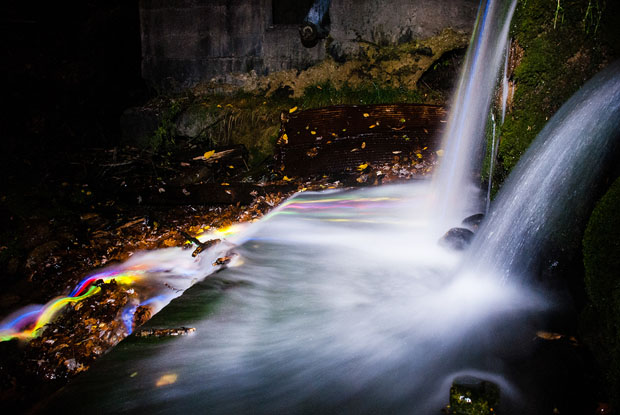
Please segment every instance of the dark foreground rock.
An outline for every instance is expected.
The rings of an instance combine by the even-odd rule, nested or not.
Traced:
[[[468,229],[462,228],[452,228],[439,240],[439,244],[444,247],[456,250],[463,250],[468,247],[474,235],[474,233]]]

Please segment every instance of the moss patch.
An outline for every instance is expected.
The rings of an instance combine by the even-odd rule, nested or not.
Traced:
[[[583,240],[583,252],[586,275],[585,280],[589,303],[582,315],[582,328],[585,338],[607,376],[609,391],[616,405],[620,405],[620,223],[620,178],[614,182],[609,190],[597,204],[590,218]]]
[[[243,74],[231,75],[244,91],[270,96],[286,88],[294,98],[300,98],[308,87],[323,84],[329,81],[338,89],[348,86],[352,88],[365,88],[373,84],[398,89],[415,90],[421,76],[429,70],[445,53],[466,47],[469,41],[468,35],[448,28],[437,35],[426,39],[415,40],[397,45],[380,45],[365,41],[360,41],[360,51],[357,57],[340,63],[330,58],[303,71],[294,69],[275,72],[265,76],[258,76],[254,74]],[[213,90],[230,89],[218,83],[208,82],[193,88],[200,96]]]
[[[601,0],[563,0],[559,2],[546,0],[527,0],[518,2],[513,20],[512,37],[511,85],[514,89],[514,95],[509,105],[508,114],[500,132],[499,162],[494,174],[495,187],[500,186],[527,148],[549,119],[575,91],[597,72],[619,55],[617,45],[620,41],[617,28],[620,24],[620,16],[614,13],[614,7]]]

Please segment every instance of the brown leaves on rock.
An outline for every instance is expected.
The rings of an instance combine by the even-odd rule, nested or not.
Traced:
[[[106,284],[101,284],[101,290],[99,294],[65,308],[57,320],[47,325],[41,334],[26,345],[24,351],[25,357],[24,362],[27,371],[43,379],[50,380],[69,378],[88,369],[93,362],[107,350],[128,335],[127,330],[120,317],[124,308],[131,299],[135,300],[137,296],[132,290],[128,290],[112,281]]]

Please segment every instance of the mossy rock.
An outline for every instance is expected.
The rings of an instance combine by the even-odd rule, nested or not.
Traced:
[[[583,254],[586,275],[585,279],[586,289],[589,299],[589,304],[582,314],[581,323],[583,335],[596,357],[606,375],[612,400],[620,406],[620,177],[612,185],[608,191],[597,204],[591,216],[583,238]]]
[[[500,395],[499,387],[494,383],[470,376],[463,376],[455,379],[450,389],[450,398],[449,413],[459,415],[490,415],[497,413],[497,409],[499,405]]]
[[[497,130],[500,137],[498,164],[494,172],[494,192],[500,186],[546,123],[555,113],[585,82],[606,65],[620,56],[620,30],[620,16],[613,13],[619,8],[609,2],[590,0],[563,0],[559,2],[544,0],[518,1],[511,28],[512,44],[511,81],[515,87],[504,124]]]

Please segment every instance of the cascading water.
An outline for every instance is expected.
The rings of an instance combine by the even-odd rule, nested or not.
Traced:
[[[124,411],[167,413],[189,412],[270,414],[275,413],[436,413],[446,403],[450,381],[458,374],[475,374],[501,384],[505,413],[534,413],[519,406],[517,383],[504,367],[503,357],[526,352],[533,336],[522,315],[546,309],[545,300],[510,278],[498,278],[518,275],[530,265],[524,256],[534,255],[544,231],[550,232],[545,223],[560,220],[557,210],[581,209],[577,199],[583,197],[598,177],[590,163],[583,177],[571,171],[577,154],[593,154],[588,160],[605,160],[618,126],[618,65],[596,79],[559,111],[501,196],[471,249],[463,253],[442,248],[437,244],[436,217],[462,219],[469,207],[470,172],[486,118],[492,87],[484,98],[481,85],[494,84],[497,72],[468,66],[462,79],[450,128],[455,144],[446,146],[446,155],[438,182],[296,195],[261,221],[227,240],[236,246],[236,265],[193,286],[148,323],[153,327],[195,326],[196,334],[171,341],[129,337],[95,367],[64,390],[50,406],[74,412],[118,413]],[[490,59],[500,64],[502,47],[488,34],[475,34],[467,66]],[[485,29],[502,14],[510,16],[515,6],[487,3],[478,18],[478,29]],[[429,209],[428,199],[443,199],[444,209]],[[479,107],[481,114],[460,115],[460,105],[468,111]],[[555,193],[565,195],[555,209],[551,202]],[[507,22],[502,22],[498,39],[506,39]],[[196,278],[203,278],[208,267],[197,266]],[[543,182],[539,193],[534,182]]]
[[[477,374],[500,383],[504,397],[515,400],[513,386],[498,373],[497,359],[512,347],[525,347],[531,337],[502,333],[505,321],[526,310],[541,310],[544,302],[537,296],[491,278],[479,278],[470,274],[456,277],[462,253],[440,248],[424,210],[432,188],[427,182],[349,191],[298,194],[266,218],[228,241],[237,245],[238,265],[219,274],[229,287],[213,305],[213,291],[208,288],[215,275],[191,288],[178,301],[174,301],[149,323],[155,327],[177,327],[182,324],[196,327],[196,334],[167,343],[129,338],[67,391],[79,390],[80,406],[95,405],[98,412],[135,411],[273,414],[278,413],[434,413],[446,403],[450,379],[460,373]],[[81,401],[80,396],[88,396],[89,402]]]
[[[572,238],[581,227],[577,225],[585,219],[600,182],[612,160],[616,157],[619,145],[620,127],[620,62],[616,62],[591,80],[568,101],[547,124],[504,185],[472,247],[475,257],[471,266],[481,269],[490,266],[492,272],[506,279],[517,274],[533,274],[539,267],[539,252],[560,247]]]
[[[467,216],[479,212],[476,177],[480,173],[485,130],[492,99],[502,64],[502,57],[505,53],[511,19],[516,6],[516,0],[504,1],[483,0],[479,10],[474,31],[466,57],[456,93],[452,103],[453,110],[442,140],[446,155],[434,177],[437,216],[435,220],[439,221],[439,226],[446,228],[459,225],[460,221]]]

